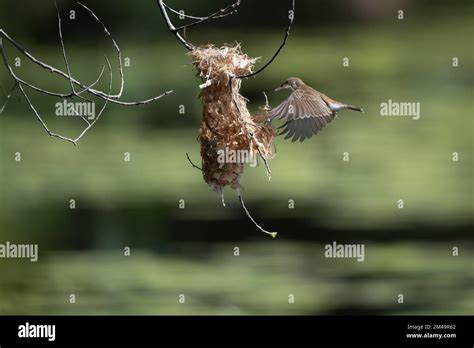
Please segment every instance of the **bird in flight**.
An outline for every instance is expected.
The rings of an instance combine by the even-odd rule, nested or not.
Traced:
[[[313,136],[335,119],[339,110],[348,109],[361,112],[364,110],[355,106],[341,103],[330,98],[322,93],[315,90],[296,77],[289,78],[279,87],[275,91],[290,88],[293,92],[288,98],[279,105],[269,111],[269,118],[271,122],[274,119],[281,119],[286,122],[278,129],[285,128],[280,134],[286,134],[285,139],[292,138],[293,142],[299,139],[300,142]]]

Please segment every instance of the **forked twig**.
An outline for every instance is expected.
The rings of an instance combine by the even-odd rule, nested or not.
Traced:
[[[77,1],[78,6],[85,10],[103,30],[106,36],[112,43],[117,54],[119,72],[121,80],[118,93],[112,95],[112,78],[113,74],[111,65],[109,59],[105,57],[110,76],[109,90],[106,92],[94,89],[101,79],[105,70],[105,64],[102,68],[97,78],[93,83],[88,85],[76,79],[72,75],[63,39],[61,16],[56,1],[54,0],[54,4],[57,12],[59,38],[62,50],[63,60],[66,68],[66,72],[63,71],[43,62],[32,55],[2,29],[0,29],[0,51],[5,65],[10,75],[15,82],[14,87],[8,96],[6,101],[0,110],[1,115],[14,90],[18,87],[29,106],[50,136],[59,138],[70,142],[75,145],[90,128],[95,124],[102,114],[109,102],[125,106],[136,106],[151,103],[171,93],[171,90],[149,99],[138,101],[126,102],[119,100],[123,93],[125,84],[123,70],[121,50],[109,31],[93,11],[83,4]],[[90,102],[90,100],[82,95],[86,93],[104,100],[104,104],[99,113],[91,123],[84,116],[78,115],[84,120],[87,125],[77,138],[69,138],[50,131],[37,110],[32,103],[25,89],[25,87],[45,95],[65,99],[70,99],[77,97]],[[8,61],[3,44],[3,37],[9,42],[33,63],[69,81],[71,91],[67,93],[60,93],[48,90],[37,86],[17,76]],[[79,86],[79,91],[75,88]]]
[[[175,10],[165,3],[164,2],[164,6],[170,11],[184,18],[189,19],[199,20],[210,19],[209,16],[201,17],[189,15],[186,15],[185,13]],[[233,14],[238,11],[236,7],[235,8],[235,9],[230,12],[224,13],[221,14],[213,17],[213,19],[222,18]],[[236,2],[240,3],[240,0]],[[222,11],[224,10],[219,10]]]
[[[174,34],[181,43],[189,50],[195,49],[195,46],[185,38],[185,31],[186,29],[203,23],[213,19],[225,17],[233,14],[237,11],[237,7],[241,4],[241,0],[238,0],[234,3],[207,16],[203,17],[192,16],[186,15],[172,8],[163,1],[165,0],[156,0],[170,32]],[[252,77],[262,72],[269,66],[270,66],[280,53],[286,44],[289,37],[295,14],[296,0],[292,0],[292,8],[288,13],[288,18],[289,22],[282,42],[276,51],[267,63],[255,72],[240,76],[235,77],[240,79]],[[178,27],[176,27],[170,19],[168,11],[178,15],[184,16],[184,18],[193,19],[195,20],[188,24]]]
[[[183,31],[183,32],[188,28],[201,24],[208,21],[212,19],[221,18],[231,15],[237,12],[237,8],[240,4],[242,0],[238,0],[234,3],[211,14],[207,16],[203,17],[186,16],[186,18],[191,18],[196,20],[188,24],[177,27],[173,24],[169,16],[168,11],[181,15],[182,14],[169,6],[162,0],[157,0],[160,10],[165,20],[167,25],[170,32],[174,34],[181,43],[189,50],[192,50],[196,47],[188,41],[186,39],[180,32]]]

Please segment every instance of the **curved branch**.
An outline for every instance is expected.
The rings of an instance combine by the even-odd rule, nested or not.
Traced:
[[[92,17],[102,28],[105,34],[111,41],[114,47],[117,52],[119,68],[119,73],[121,78],[121,82],[120,89],[119,93],[115,95],[108,95],[109,98],[120,98],[122,95],[124,88],[124,78],[122,62],[122,56],[121,51],[118,45],[108,30],[102,22],[94,12],[86,6],[80,2],[77,2],[77,4],[85,9]]]
[[[277,50],[268,62],[262,67],[255,72],[243,76],[239,76],[235,77],[241,79],[255,76],[260,73],[264,71],[268,66],[270,66],[280,53],[286,44],[288,38],[290,34],[292,23],[293,25],[295,10],[295,1],[297,0],[292,0],[292,10],[289,11],[289,23],[285,32],[284,38],[281,44]]]
[[[70,83],[72,93],[75,94],[74,84],[71,79],[71,72],[68,61],[64,44],[62,32],[62,23],[61,18],[57,4],[56,0],[53,0],[56,9],[58,21],[58,32],[60,40],[61,47],[62,49],[63,59],[67,70],[68,78],[68,79]]]
[[[90,87],[96,85],[100,80],[104,71],[105,67],[104,65],[97,79],[91,85],[87,86],[80,92],[59,93],[50,91],[36,86],[24,80],[17,76],[8,62],[5,51],[3,48],[3,41],[0,36],[0,52],[2,56],[5,65],[10,75],[15,81],[17,84],[21,84],[26,86],[36,91],[44,94],[50,96],[62,98],[71,98],[79,95],[85,92],[90,92]]]
[[[201,171],[202,171],[204,170],[200,167],[194,164],[190,158],[189,154],[187,153],[186,152],[186,156],[189,162],[192,166],[192,167],[197,169]]]
[[[115,99],[122,97],[121,96],[124,83],[123,74],[123,69],[121,61],[121,53],[120,49],[112,37],[107,29],[98,18],[92,10],[80,3],[77,3],[90,13],[93,18],[102,26],[106,35],[111,39],[119,57],[119,69],[122,81],[119,94],[114,95],[110,95],[104,92],[91,88],[63,71],[43,62],[35,57],[31,54],[11,37],[2,29],[0,29],[0,36],[3,36],[24,55],[35,64],[47,70],[73,82],[76,85],[87,90],[90,94],[119,105],[130,106],[143,105],[157,100],[166,95],[167,95],[173,92],[170,90],[156,97],[145,100],[134,102],[122,102]],[[31,84],[29,84],[30,87],[39,91],[42,89]],[[70,95],[68,94],[58,94],[55,96],[67,97]],[[54,93],[49,93],[50,95],[54,95]],[[27,85],[26,81],[22,82]],[[18,77],[14,78],[18,80]]]
[[[240,189],[237,189],[237,192],[240,203],[246,214],[256,227],[264,233],[265,233],[275,238],[277,237],[277,232],[270,232],[262,228],[253,218],[247,209],[243,200],[243,198],[240,192]]]
[[[98,120],[106,108],[108,104],[109,100],[105,100],[105,101],[99,113],[90,124],[89,122],[88,125],[77,138],[73,140],[73,143],[76,144],[88,130],[94,126],[94,125]],[[112,68],[109,60],[105,54],[105,59],[106,59],[109,71],[109,91],[110,93],[112,89],[112,85],[113,77]]]

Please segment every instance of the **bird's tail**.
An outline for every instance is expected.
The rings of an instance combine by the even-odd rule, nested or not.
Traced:
[[[364,113],[364,110],[361,108],[351,105],[346,105],[346,108],[349,109],[360,112]]]

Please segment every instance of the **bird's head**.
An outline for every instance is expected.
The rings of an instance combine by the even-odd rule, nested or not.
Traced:
[[[282,84],[277,88],[274,90],[277,91],[284,89],[288,89],[289,88],[293,90],[297,90],[296,89],[305,85],[303,81],[300,79],[296,77],[290,77]]]

